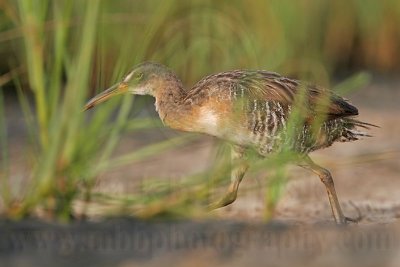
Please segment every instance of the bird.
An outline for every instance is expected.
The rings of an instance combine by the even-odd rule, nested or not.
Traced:
[[[124,94],[149,95],[155,97],[155,108],[164,125],[177,130],[207,134],[226,141],[231,144],[231,154],[232,166],[230,174],[230,185],[221,199],[209,205],[211,209],[221,208],[236,201],[239,186],[251,163],[246,155],[250,149],[255,150],[260,157],[267,157],[285,150],[292,151],[297,155],[294,161],[297,165],[309,170],[317,175],[325,186],[330,204],[333,218],[337,224],[346,224],[360,220],[345,216],[339,202],[331,173],[314,162],[308,154],[313,151],[331,146],[335,142],[353,141],[370,136],[365,130],[375,125],[357,120],[358,109],[347,100],[328,89],[298,80],[285,77],[277,73],[263,70],[234,70],[212,74],[202,79],[187,91],[173,70],[161,64],[153,62],[145,62],[135,66],[117,83],[89,100],[84,107],[86,111],[116,95]],[[290,118],[296,115],[301,119],[295,123],[290,123]]]

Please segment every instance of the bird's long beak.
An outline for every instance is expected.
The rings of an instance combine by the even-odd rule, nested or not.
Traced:
[[[113,96],[121,94],[127,91],[128,87],[126,83],[122,82],[116,84],[97,95],[88,101],[85,106],[85,111],[90,109],[99,104],[107,100]]]

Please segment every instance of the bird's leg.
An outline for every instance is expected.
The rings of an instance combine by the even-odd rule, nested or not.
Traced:
[[[324,184],[326,188],[330,204],[332,210],[333,216],[337,224],[346,224],[349,222],[356,222],[360,221],[361,217],[354,219],[346,217],[343,213],[339,203],[337,195],[335,189],[333,180],[331,175],[329,171],[316,164],[312,161],[310,157],[306,156],[299,165],[300,166],[310,170],[318,175]]]
[[[228,190],[225,194],[220,200],[209,205],[209,209],[215,209],[226,206],[234,202],[236,199],[239,186],[244,176],[244,175],[248,168],[248,164],[244,158],[245,148],[235,145],[232,147],[231,156],[232,165],[231,176],[231,182],[229,186]]]

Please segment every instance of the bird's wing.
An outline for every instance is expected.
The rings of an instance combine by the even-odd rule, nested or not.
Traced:
[[[262,100],[275,101],[285,106],[294,106],[297,100],[299,106],[307,109],[311,116],[323,113],[330,119],[358,115],[358,110],[344,99],[331,91],[317,86],[303,84],[298,81],[281,76],[276,73],[264,71],[231,71],[209,76],[198,82],[189,92],[189,94],[196,94],[202,91],[208,91],[209,94],[220,94],[227,93],[236,98],[242,98]],[[306,96],[301,100],[300,94]]]

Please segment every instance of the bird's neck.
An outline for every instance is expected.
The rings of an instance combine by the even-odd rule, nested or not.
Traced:
[[[186,106],[183,101],[185,98],[187,93],[186,92],[181,81],[176,78],[160,81],[158,86],[159,90],[158,89],[154,96],[156,99],[155,105],[158,113],[160,117],[164,124],[172,128],[186,131],[190,130],[191,125],[190,114],[190,107]]]

